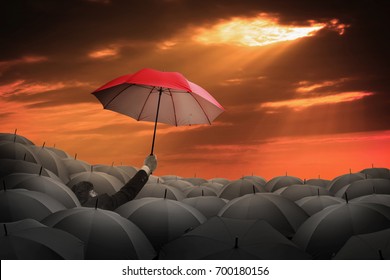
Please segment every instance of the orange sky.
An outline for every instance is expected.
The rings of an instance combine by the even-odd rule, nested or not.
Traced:
[[[242,1],[235,3],[215,1],[200,4],[189,0],[163,1],[146,1],[128,8],[125,2],[85,0],[76,5],[38,1],[21,6],[9,4],[5,30],[1,31],[6,43],[0,58],[0,132],[13,133],[14,129],[38,145],[55,146],[73,155],[77,153],[79,158],[94,164],[125,164],[140,166],[145,156],[149,153],[154,123],[137,122],[125,116],[104,109],[91,92],[112,79],[148,67],[166,71],[178,71],[210,92],[227,110],[209,126],[173,127],[159,123],[155,149],[159,164],[156,175],[174,174],[185,177],[223,177],[235,179],[252,173],[269,179],[286,173],[303,178],[332,178],[338,175],[374,166],[389,167],[390,132],[387,58],[387,43],[383,39],[380,22],[384,17],[376,6],[341,6],[337,8],[301,1],[277,5],[261,1]],[[129,17],[124,11],[131,8],[135,16]],[[150,11],[151,2],[157,9]],[[148,18],[140,17],[147,12]]]

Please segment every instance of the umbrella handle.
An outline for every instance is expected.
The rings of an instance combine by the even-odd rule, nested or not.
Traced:
[[[154,146],[156,134],[157,125],[159,112],[161,98],[162,92],[162,87],[160,87],[159,91],[159,95],[157,107],[156,117],[155,119],[155,123],[153,137],[151,151],[150,155],[153,155],[154,150]]]

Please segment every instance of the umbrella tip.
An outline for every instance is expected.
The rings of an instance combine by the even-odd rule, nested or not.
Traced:
[[[3,226],[5,234],[5,236],[8,236],[8,233],[7,228],[5,223],[4,222]]]
[[[303,183],[306,184],[306,178],[304,178]]]
[[[39,173],[39,176],[43,175],[42,174],[43,169],[43,165],[41,165]]]
[[[352,170],[353,169],[349,168],[349,173],[352,174]]]
[[[6,183],[4,178],[3,180],[3,187],[5,193],[6,191]]]
[[[378,252],[380,260],[384,260],[383,253],[382,255],[382,250],[380,249],[379,248]]]
[[[320,190],[321,189],[317,188],[317,196],[320,196]]]
[[[345,192],[345,198],[347,205],[349,202],[347,192]]]
[[[168,198],[167,197],[167,189],[165,189],[164,195],[164,199]]]
[[[91,165],[91,172],[93,172],[93,165]]]
[[[23,161],[26,161],[27,153],[24,153]]]
[[[372,168],[374,168],[374,164],[373,163],[371,164]]]
[[[77,157],[77,153],[76,152],[74,158],[76,161]]]
[[[256,190],[254,185],[252,185],[253,194],[256,194]]]
[[[15,129],[14,134],[14,144],[16,142],[16,138],[17,134],[15,133],[17,133],[17,129]]]
[[[201,196],[204,196],[204,190],[202,188],[201,192]]]
[[[44,148],[45,146],[45,141],[44,141],[41,148]]]
[[[97,196],[95,204],[95,210],[99,209],[98,208],[98,205],[99,199]]]
[[[114,160],[111,165],[112,168],[114,165]]]
[[[238,247],[238,238],[236,235],[235,239],[235,243],[234,248],[237,249]]]

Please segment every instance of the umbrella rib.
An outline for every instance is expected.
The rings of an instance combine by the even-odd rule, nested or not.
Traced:
[[[196,99],[192,93],[193,92],[188,92],[194,99],[198,104],[199,106],[202,110],[202,111],[207,119],[207,120],[209,124],[210,126],[211,124],[211,122],[209,118],[201,105],[197,99]]]
[[[173,108],[175,121],[175,125],[178,126],[176,114],[175,101],[174,103],[173,95],[170,88],[169,90],[168,88],[169,93],[171,97]]]
[[[115,99],[122,93],[126,90],[133,85],[135,84],[130,84],[122,90],[112,98],[109,102],[104,105],[104,109],[106,109],[111,103],[114,99]]]
[[[152,92],[155,88],[154,86],[153,86],[150,91],[147,98],[146,99],[140,112],[137,118],[137,121],[140,121],[140,118],[143,112],[147,102]]]

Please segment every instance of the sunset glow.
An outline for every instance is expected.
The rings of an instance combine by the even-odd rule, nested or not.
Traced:
[[[290,100],[273,102],[265,102],[260,105],[260,109],[264,108],[267,109],[274,109],[284,107],[290,108],[296,111],[299,111],[312,106],[323,105],[327,105],[339,103],[344,102],[350,102],[374,95],[370,92],[345,92],[343,93],[336,94],[325,96],[316,97],[308,98],[302,98]]]
[[[220,22],[209,28],[203,28],[198,30],[198,34],[194,38],[195,41],[205,44],[231,44],[245,46],[263,46],[275,43],[293,40],[304,37],[312,36],[325,27],[327,23],[308,22],[307,26],[280,25],[276,16],[261,13],[257,17],[251,18],[233,18],[229,20]]]
[[[89,57],[98,59],[101,58],[106,58],[116,56],[118,53],[117,49],[113,48],[107,48],[105,49],[97,50],[92,52],[88,54],[89,56]]]

